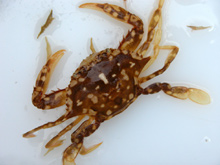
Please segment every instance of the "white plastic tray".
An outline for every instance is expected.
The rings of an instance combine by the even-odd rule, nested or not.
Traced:
[[[154,82],[168,82],[174,85],[185,85],[200,88],[208,92],[212,98],[212,103],[203,107],[188,100],[184,101],[169,97],[162,92],[154,95],[142,96],[123,113],[106,122],[91,136],[85,140],[86,147],[103,141],[102,145],[95,151],[85,156],[79,155],[76,160],[77,164],[84,165],[88,164],[93,165],[125,165],[162,165],[166,164],[173,165],[220,165],[220,87],[220,52],[220,2],[216,0],[165,0],[163,11],[163,37],[161,45],[176,45],[181,49],[169,69],[162,75],[145,84],[146,86]],[[102,50],[108,47],[117,48],[119,42],[131,27],[110,18],[99,12],[77,8],[81,3],[94,1],[68,0],[40,0],[30,1],[22,0],[16,1],[9,0],[0,2],[0,73],[1,77],[0,82],[1,103],[0,118],[0,165],[61,165],[62,152],[70,143],[70,132],[63,137],[66,141],[64,145],[52,151],[46,156],[44,146],[49,139],[66,126],[68,122],[60,126],[38,132],[36,138],[30,139],[21,138],[23,133],[46,122],[56,120],[65,110],[65,106],[49,111],[41,111],[34,107],[31,102],[32,91],[38,73],[46,59],[45,42],[44,37],[47,36],[54,52],[62,48],[67,50],[66,54],[58,65],[52,78],[49,89],[63,88],[68,85],[71,75],[78,66],[81,60],[90,54],[89,43],[92,36],[96,50]],[[142,18],[146,29],[150,16],[157,5],[158,0],[127,0],[127,9]],[[39,39],[35,39],[41,26],[45,21],[51,9],[53,9],[55,19],[51,25]],[[168,52],[162,52],[157,61],[145,74],[146,75],[161,67]],[[186,25],[203,26],[212,26],[209,30],[192,31]],[[104,2],[113,3],[124,7],[123,0],[100,0],[94,2]]]

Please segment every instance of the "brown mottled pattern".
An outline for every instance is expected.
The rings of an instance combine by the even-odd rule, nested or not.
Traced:
[[[139,44],[142,39],[142,34],[144,33],[143,28],[143,23],[141,19],[137,16],[133,14],[130,14],[129,12],[129,18],[127,22],[128,23],[134,26],[123,39],[119,46],[119,49],[124,50],[128,50],[133,51],[137,48]],[[132,35],[132,32],[134,32],[134,35]],[[135,19],[132,19],[133,18]]]
[[[142,38],[142,34],[144,33],[143,27],[143,23],[141,19],[137,16],[136,15],[131,13],[120,7],[115,5],[105,4],[96,4],[97,7],[103,9],[104,12],[110,16],[115,18],[119,20],[120,21],[130,24],[133,26],[134,26],[123,39],[120,44],[119,47],[119,49],[124,50],[128,50],[133,51],[136,49],[140,42]],[[134,32],[134,35],[132,35],[132,32]]]
[[[131,93],[135,96],[137,96],[137,89],[138,87],[135,83],[134,78],[134,72],[138,70],[140,72],[145,63],[149,60],[147,59],[138,60],[133,58],[129,53],[126,55],[119,51],[120,52],[117,56],[113,56],[113,59],[109,62],[108,57],[116,50],[110,49],[100,52],[94,59],[103,59],[101,60],[93,61],[85,67],[86,66],[81,66],[74,74],[79,75],[77,79],[75,77],[70,81],[78,81],[78,83],[73,87],[68,87],[73,91],[69,97],[73,100],[72,110],[68,109],[68,111],[72,113],[71,116],[83,114],[83,109],[92,109],[99,113],[95,116],[99,116],[99,115],[107,117],[106,113],[109,109],[113,112],[110,114],[114,116],[114,115],[132,101],[133,100],[128,97]],[[107,79],[109,83],[107,84],[100,79],[99,74],[104,74]],[[81,105],[77,106],[77,100],[83,101]],[[79,82],[79,77],[86,79],[82,82]],[[96,97],[97,103],[92,100],[92,97]],[[135,64],[131,70],[131,62]],[[90,65],[95,61],[95,65]],[[131,86],[128,91],[127,86]],[[118,107],[114,108],[115,105],[118,105]],[[123,98],[127,100],[123,102]],[[104,107],[100,106],[104,103]],[[117,76],[111,76],[115,74]],[[125,79],[125,73],[127,77]],[[121,65],[116,65],[118,63]],[[137,74],[136,78],[139,76]],[[97,85],[99,87],[97,90]],[[82,89],[86,88],[86,90]]]
[[[43,87],[44,85],[44,81],[40,80],[37,80],[36,83],[36,87]]]

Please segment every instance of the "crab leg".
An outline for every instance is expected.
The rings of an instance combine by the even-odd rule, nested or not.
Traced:
[[[157,54],[157,50],[156,50],[158,47],[161,39],[162,33],[162,9],[164,2],[164,0],[159,0],[159,4],[157,9],[155,11],[152,17],[148,26],[148,32],[147,39],[141,46],[137,51],[138,54],[143,57],[146,53],[150,45],[154,38],[154,51],[156,51],[155,54]],[[158,27],[155,33],[155,28],[157,27],[158,25]]]
[[[146,42],[139,48],[137,52],[138,52],[139,56],[142,56],[143,57],[146,53],[150,45],[150,44],[154,38],[154,42],[153,44],[154,46],[153,51],[154,53],[151,57],[150,55],[150,60],[145,66],[142,71],[143,72],[149,68],[154,62],[157,58],[159,54],[160,49],[159,46],[161,40],[162,34],[162,29],[161,31],[162,25],[162,17],[159,21],[158,26],[158,30],[157,28],[156,34],[154,29],[151,33],[151,34],[148,35],[148,38]]]
[[[93,44],[93,39],[91,37],[90,42],[90,50],[93,52],[91,53],[96,53],[96,51]]]
[[[58,125],[69,119],[71,117],[68,117],[68,113],[69,115],[68,111],[67,113],[63,115],[58,119],[56,121],[50,122],[47,123],[37,127],[23,134],[23,137],[28,138],[35,137],[35,135],[33,133],[38,131],[42,129],[45,129],[53,127]],[[70,125],[72,124],[73,126],[73,123],[77,123],[76,124],[81,121],[84,116],[79,116],[74,122],[70,124]]]
[[[155,83],[149,86],[144,89],[143,90],[142,94],[152,94],[160,92],[161,90],[168,95],[169,95],[176,98],[185,100],[185,99],[189,98],[192,101],[199,104],[205,105],[210,103],[211,101],[209,94],[199,89],[193,88],[189,88],[182,86],[178,86],[172,87],[167,83]]]
[[[160,46],[159,49],[167,49],[172,51],[170,53],[166,59],[164,66],[160,69],[149,75],[148,76],[139,78],[139,83],[143,83],[161,74],[167,70],[170,64],[175,58],[179,50],[179,48],[175,46]],[[152,59],[153,57],[153,61],[149,60],[149,63],[153,62],[155,60],[153,56]],[[146,65],[148,65],[147,63]]]
[[[82,148],[83,147],[83,143],[84,137],[88,137],[89,136],[99,128],[100,123],[96,121],[92,118],[89,119],[82,123],[80,127],[71,135],[71,139],[72,143],[69,147],[67,147],[63,154],[63,165],[68,165],[72,163],[73,164],[76,157]],[[97,148],[100,144],[96,144],[98,145],[93,146],[91,151]]]
[[[97,10],[103,12],[112,17],[118,20],[129,24],[133,26],[133,27],[128,33],[126,37],[124,37],[124,38],[120,44],[119,49],[124,50],[128,50],[133,51],[136,49],[140,42],[142,38],[143,34],[143,23],[141,19],[137,16],[131,13],[120,7],[115,5],[111,5],[106,3],[105,4],[93,3],[86,3],[79,6],[81,8],[87,8]]]
[[[59,90],[57,91],[53,91],[53,92],[49,94],[45,94],[45,91],[46,93],[50,78],[57,64],[63,55],[65,50],[61,50],[56,52],[56,53],[51,56],[51,51],[50,46],[46,38],[47,48],[47,57],[48,59],[46,63],[43,67],[38,75],[34,89],[32,96],[32,101],[35,106],[41,109],[51,109],[65,104],[66,100],[66,89]]]
[[[67,115],[65,114],[60,117],[60,118],[53,122],[49,122],[40,126],[39,126],[35,128],[30,131],[27,132],[23,134],[23,137],[28,138],[35,137],[35,135],[33,133],[42,129],[45,129],[53,127],[62,123],[68,119],[69,118],[64,117]]]
[[[46,154],[52,150],[56,147],[57,147],[63,144],[63,140],[60,140],[60,137],[65,134],[65,133],[69,131],[82,120],[85,116],[83,115],[75,119],[75,121],[74,121],[67,126],[54,137],[45,145],[45,148],[48,148],[48,152]]]

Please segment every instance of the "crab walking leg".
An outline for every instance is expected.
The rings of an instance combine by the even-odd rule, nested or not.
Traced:
[[[38,128],[31,129],[33,130],[26,132],[28,133],[23,134],[23,137],[28,138],[35,137],[35,135],[33,133],[38,131],[42,129],[45,129],[53,127],[58,125],[69,119],[71,117],[68,117],[69,112],[67,112],[58,119],[56,121],[50,122],[47,123],[37,127]],[[78,116],[78,118],[64,129],[63,131],[64,131],[70,128],[71,127],[73,127],[81,121],[84,117],[84,115],[80,116]],[[46,146],[51,146],[49,145],[53,143],[52,142],[48,142]],[[65,133],[61,131],[61,133],[57,135],[59,135],[63,136],[60,134]],[[48,148],[50,147],[45,147]]]
[[[38,75],[34,89],[32,96],[32,101],[35,106],[41,109],[49,109],[53,108],[58,107],[65,104],[66,100],[66,89],[64,89],[52,92],[51,94],[46,95],[45,93],[47,89],[51,75],[53,72],[57,64],[63,55],[65,50],[61,50],[59,51],[58,51],[50,57],[46,64],[44,65],[42,69]]]
[[[96,53],[93,43],[93,39],[91,37],[90,42],[90,50],[93,52],[91,53]]]
[[[138,52],[139,56],[142,56],[143,57],[148,49],[150,45],[150,44],[154,38],[154,42],[153,45],[154,45],[153,50],[154,54],[151,56],[150,57],[150,61],[148,61],[148,62],[144,67],[142,71],[143,72],[149,68],[154,62],[157,58],[159,54],[160,49],[159,45],[161,40],[162,34],[162,29],[161,31],[162,23],[162,17],[159,21],[158,25],[158,29],[157,29],[155,34],[154,29],[151,34],[148,35],[148,38],[146,42],[145,43],[147,44],[143,44],[139,49]],[[139,52],[141,51],[143,50],[143,52]]]
[[[137,16],[133,14],[118,6],[114,5],[107,4],[91,3],[86,3],[79,6],[81,8],[87,8],[97,10],[103,12],[112,17],[118,20],[129,24],[133,26],[133,27],[123,39],[120,44],[119,49],[124,50],[128,50],[133,51],[136,49],[140,42],[143,36],[143,23],[141,19]]]
[[[47,62],[52,55],[52,52],[51,47],[48,41],[47,37],[45,37],[46,44],[47,56]]]
[[[89,136],[94,132],[97,130],[100,125],[100,123],[96,121],[92,118],[89,119],[82,123],[80,127],[71,135],[71,139],[72,143],[69,147],[67,147],[63,154],[63,165],[69,165],[70,163],[74,163],[74,161],[81,149],[82,149],[84,137],[88,137]],[[99,146],[100,144],[95,145],[97,146],[93,146],[93,150]]]
[[[158,7],[155,11],[152,17],[148,26],[148,33],[146,41],[145,41],[137,51],[138,54],[143,57],[146,53],[150,45],[154,38],[154,51],[156,50],[159,45],[161,39],[162,33],[162,9],[164,2],[164,0],[160,0],[159,3]],[[155,33],[155,28],[156,30],[156,32]],[[158,26],[157,30],[156,28]]]
[[[179,48],[175,46],[161,46],[158,48],[162,49],[166,49],[171,50],[171,51],[166,59],[164,66],[160,69],[149,75],[148,76],[139,78],[139,83],[143,83],[161,74],[167,70],[171,63],[175,58],[179,50]],[[150,60],[149,62],[151,62]]]
[[[82,116],[77,116],[79,117],[74,120],[76,121],[74,121],[67,126],[54,137],[45,145],[45,148],[48,148],[48,152],[46,154],[50,151],[54,149],[54,148],[59,146],[63,144],[63,140],[60,140],[61,136],[65,134],[65,133],[69,131],[82,120],[85,116],[86,115],[80,115]]]
[[[33,133],[42,129],[45,129],[53,127],[62,123],[68,119],[70,119],[66,117],[66,114],[63,115],[58,119],[56,121],[50,122],[47,123],[37,127],[37,128],[32,129],[32,130],[27,132],[23,134],[23,137],[28,138],[35,137],[35,135]]]
[[[179,86],[171,87],[170,84],[166,83],[155,83],[149,86],[144,89],[143,90],[142,94],[152,94],[160,92],[161,90],[168,95],[169,95],[176,98],[184,100],[188,98],[192,101],[199,104],[205,105],[210,103],[211,101],[209,94],[205,92],[200,89],[192,88],[188,88],[183,86]]]

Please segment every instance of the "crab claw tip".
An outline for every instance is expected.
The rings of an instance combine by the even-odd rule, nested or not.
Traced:
[[[104,4],[103,6],[103,4],[95,3],[86,3],[82,4],[78,7],[80,8],[84,8],[91,9],[99,11],[103,11]]]
[[[89,6],[93,6],[95,4],[93,3],[85,3],[83,4],[82,4],[78,7],[81,8],[88,8]]]
[[[28,132],[22,135],[24,136],[22,137],[27,138],[32,138],[37,136],[32,133]]]

